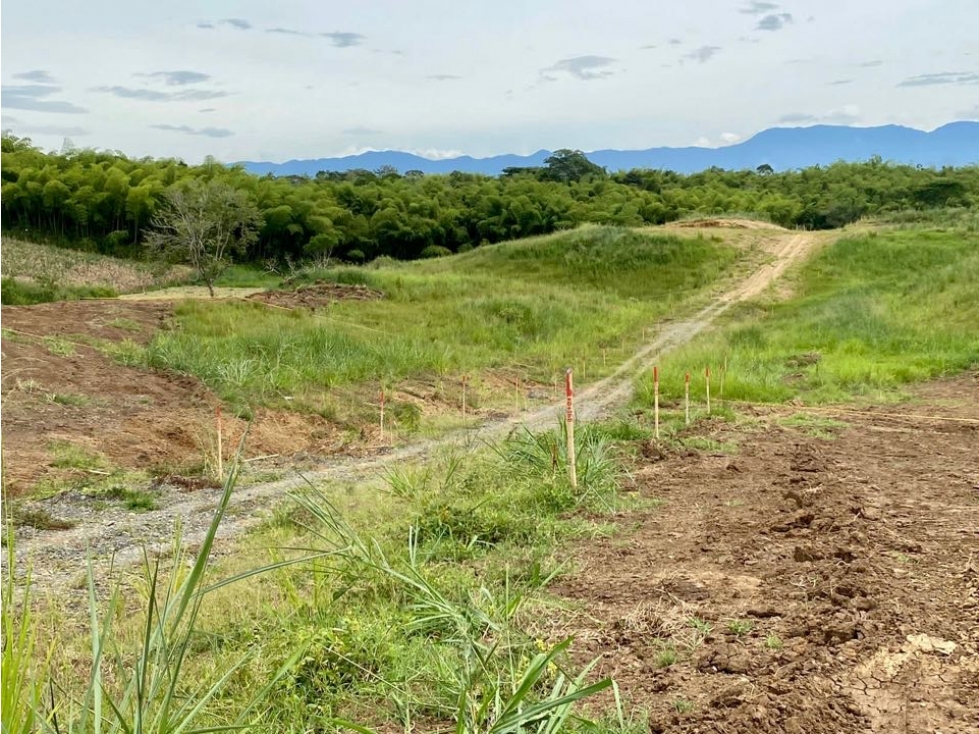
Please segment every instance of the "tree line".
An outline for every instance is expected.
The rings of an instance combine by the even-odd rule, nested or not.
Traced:
[[[763,217],[786,227],[835,228],[865,217],[899,210],[956,206],[971,207],[979,203],[979,170],[977,166],[937,169],[888,164],[878,159],[777,173],[764,165],[755,170],[734,171],[715,169],[688,175],[659,170],[637,170],[608,174],[579,151],[559,150],[539,168],[510,168],[498,177],[464,173],[429,175],[386,167],[375,171],[321,172],[314,177],[259,177],[208,158],[202,165],[190,165],[175,159],[129,158],[117,152],[82,149],[43,152],[28,140],[5,133],[2,139],[2,226],[104,253],[134,256],[142,253],[151,239],[152,223],[170,197],[196,184],[216,182],[236,191],[259,212],[255,230],[243,254],[244,260],[300,259],[328,254],[355,263],[381,256],[410,259],[463,251],[482,244],[553,232],[588,222],[628,226],[664,223],[693,215],[743,214]]]

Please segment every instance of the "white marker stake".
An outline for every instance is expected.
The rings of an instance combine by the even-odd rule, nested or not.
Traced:
[[[708,365],[705,369],[705,377],[706,399],[706,408],[708,416],[711,412],[710,391],[710,383],[711,371]]]
[[[385,393],[382,387],[380,393],[380,437],[382,441],[384,438],[384,421],[385,399]]]
[[[690,420],[690,375],[688,371],[685,376],[685,424],[689,426]]]
[[[653,373],[654,407],[654,435],[656,440],[659,440],[660,436],[660,432],[659,428],[660,422],[659,397],[659,375],[658,366],[653,366]]]
[[[572,369],[569,368],[566,372],[566,411],[567,457],[569,478],[572,488],[577,488],[576,463],[574,433],[574,411]]]
[[[222,423],[222,413],[221,406],[218,404],[216,417],[217,419],[217,468],[218,480],[223,483],[224,479],[223,464],[223,446]]]

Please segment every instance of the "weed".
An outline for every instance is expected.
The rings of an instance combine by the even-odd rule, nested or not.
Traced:
[[[48,401],[55,404],[73,407],[81,407],[89,404],[90,400],[87,396],[78,394],[64,393],[54,393],[48,396]]]
[[[37,638],[37,628],[33,615],[33,604],[30,596],[31,578],[29,569],[22,583],[27,591],[24,598],[17,603],[17,587],[14,571],[16,565],[15,544],[13,534],[8,526],[5,530],[4,540],[7,551],[6,576],[2,584],[2,599],[3,617],[2,624],[3,646],[0,662],[0,676],[3,682],[0,697],[0,717],[4,734],[34,734],[39,723],[37,714],[42,708],[42,698],[44,691],[45,656],[36,654]]]
[[[666,356],[661,367],[661,393],[664,399],[682,399],[684,373],[701,374],[705,364],[719,365],[727,359],[725,398],[755,402],[780,402],[798,397],[810,402],[843,401],[856,396],[895,397],[907,383],[961,371],[979,363],[973,325],[979,320],[979,291],[973,286],[979,278],[979,233],[970,230],[942,231],[919,229],[882,231],[875,237],[865,235],[842,237],[816,254],[800,271],[792,299],[774,304],[747,303],[730,310],[722,329]],[[651,379],[645,376],[637,386],[637,404],[649,405],[652,390]],[[694,380],[691,398],[703,401],[703,385]]]
[[[783,641],[775,634],[773,633],[767,635],[765,641],[765,647],[770,650],[776,651],[782,649],[784,645]]]
[[[57,468],[64,468],[84,470],[98,469],[104,466],[105,462],[102,456],[83,447],[68,441],[51,441],[47,447],[52,456],[50,466]]]
[[[151,493],[141,490],[136,490],[120,485],[116,484],[96,492],[96,496],[120,502],[128,509],[134,511],[149,511],[157,509],[158,506],[155,498]]]
[[[95,345],[98,351],[122,365],[129,367],[145,367],[150,361],[146,347],[130,339],[125,339],[119,342],[104,340]]]
[[[675,646],[670,643],[660,643],[659,649],[656,653],[654,660],[657,668],[664,668],[672,666],[678,661],[679,657]]]
[[[696,617],[693,617],[687,620],[686,624],[694,630],[696,639],[696,644],[709,637],[713,629],[713,627],[710,622]]]
[[[113,328],[134,333],[138,333],[142,331],[142,326],[134,320],[122,317],[118,317],[108,322],[106,325]]]
[[[841,430],[847,428],[849,424],[839,420],[811,414],[797,413],[779,421],[782,425],[798,429],[816,438],[831,440],[836,438]]]
[[[409,531],[407,555],[400,562],[389,558],[378,543],[364,540],[349,526],[323,494],[312,490],[297,499],[318,524],[315,531],[320,544],[310,552],[324,561],[320,571],[341,578],[388,586],[404,599],[407,616],[402,622],[405,632],[426,639],[451,661],[454,672],[442,682],[446,703],[453,702],[453,715],[459,732],[497,731],[514,733],[534,724],[553,730],[567,719],[575,702],[611,686],[610,679],[584,686],[591,665],[575,678],[568,677],[557,663],[570,644],[570,639],[528,655],[529,645],[512,626],[523,599],[507,585],[499,597],[484,586],[460,600],[446,590],[444,578],[438,583],[424,571],[419,553],[418,536]],[[336,662],[354,663],[350,675],[360,677],[371,671],[342,651],[340,660],[328,664],[336,672]],[[367,729],[335,718],[333,723],[363,731]],[[387,683],[400,696],[405,692]],[[333,651],[346,649],[332,644]],[[370,664],[376,664],[376,658],[369,657]]]
[[[679,444],[685,448],[701,451],[706,453],[725,454],[737,454],[739,449],[737,443],[730,441],[720,441],[706,437],[696,436],[678,439]]]
[[[694,704],[688,700],[681,698],[673,701],[672,704],[672,708],[679,714],[683,714],[688,713],[693,710]]]
[[[739,637],[746,635],[754,628],[754,623],[749,620],[732,620],[728,622],[727,627],[728,631]]]
[[[237,472],[237,461],[232,467],[217,508],[196,556],[188,559],[176,537],[171,567],[164,573],[159,560],[152,564],[145,554],[142,581],[146,617],[140,636],[128,650],[125,638],[118,635],[119,620],[124,618],[119,587],[115,588],[102,614],[97,597],[94,561],[89,557],[87,583],[91,628],[91,653],[84,691],[79,699],[64,695],[62,687],[51,682],[51,706],[42,724],[44,732],[60,732],[64,721],[72,732],[84,733],[213,730],[199,728],[208,705],[219,699],[232,676],[250,660],[247,654],[230,663],[217,680],[210,684],[188,679],[186,664],[195,639],[203,601],[211,588],[205,584],[216,533],[229,504]],[[217,727],[221,730],[240,729],[255,722],[256,708],[269,690],[285,672],[283,668],[272,679],[272,683],[253,692],[231,724]],[[265,570],[256,568],[249,577]]]
[[[67,530],[76,526],[77,522],[73,520],[67,520],[53,516],[46,508],[22,506],[18,504],[11,507],[9,519],[13,526],[28,527],[40,530]]]
[[[593,227],[578,231],[478,249],[466,255],[367,269],[337,268],[314,275],[338,281],[364,283],[386,295],[380,300],[335,303],[327,314],[273,309],[242,302],[187,302],[176,307],[176,329],[157,334],[148,351],[150,365],[195,374],[233,404],[267,404],[286,395],[301,399],[346,385],[383,382],[388,385],[409,377],[432,377],[445,388],[451,376],[509,366],[547,383],[568,364],[601,350],[601,345],[631,343],[648,319],[672,310],[683,300],[697,296],[732,267],[740,255],[735,248],[708,241]],[[469,405],[473,408],[480,395],[469,392]],[[401,416],[410,429],[412,416]],[[612,371],[613,363],[596,370]]]
[[[55,336],[45,337],[43,340],[49,352],[56,355],[65,357],[72,356],[75,352],[75,344],[63,337]]]

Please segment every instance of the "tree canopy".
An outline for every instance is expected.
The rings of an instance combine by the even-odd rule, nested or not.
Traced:
[[[776,173],[767,169],[732,171],[713,169],[685,176],[669,170],[636,170],[608,174],[579,151],[558,150],[539,168],[510,169],[499,177],[454,172],[447,175],[402,174],[390,167],[377,171],[322,172],[314,177],[258,177],[237,166],[223,166],[212,160],[193,167],[175,159],[132,159],[115,152],[68,148],[58,153],[44,153],[25,139],[7,135],[2,138],[2,226],[111,254],[138,255],[145,250],[151,225],[172,192],[186,189],[191,182],[220,182],[250,201],[259,214],[255,237],[246,242],[241,257],[251,260],[315,257],[328,254],[357,263],[383,255],[405,259],[570,228],[586,222],[632,226],[659,224],[690,216],[754,214],[788,227],[836,228],[864,216],[905,209],[979,204],[979,167],[932,169],[889,164],[876,160]]]

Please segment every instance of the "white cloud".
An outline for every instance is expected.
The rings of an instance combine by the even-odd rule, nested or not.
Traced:
[[[960,51],[974,47],[974,2],[949,2],[940,15],[923,11],[920,0],[889,0],[885,27],[876,2],[821,3],[813,24],[799,2],[784,0],[721,0],[660,4],[651,18],[648,0],[577,4],[554,0],[433,7],[393,0],[358,3],[242,3],[231,0],[132,4],[131,0],[98,0],[79,15],[66,0],[8,3],[3,16],[3,111],[53,131],[32,136],[45,149],[61,145],[53,128],[78,126],[89,131],[85,143],[134,155],[177,156],[193,162],[212,154],[224,160],[331,157],[356,142],[425,152],[460,151],[479,156],[544,148],[621,149],[684,145],[703,135],[711,145],[730,144],[721,131],[737,131],[746,138],[779,118],[804,116],[812,121],[869,124],[899,122],[929,129],[949,121],[954,111],[970,112],[976,103],[975,64]],[[234,130],[233,136],[219,137],[150,129],[162,121],[194,129]],[[366,126],[384,131],[360,138],[343,132]],[[781,31],[753,30],[770,15]],[[161,71],[178,76],[135,77]],[[459,76],[438,83],[430,75]],[[791,58],[810,60],[804,65],[786,63]],[[851,85],[830,84],[852,77]]]

